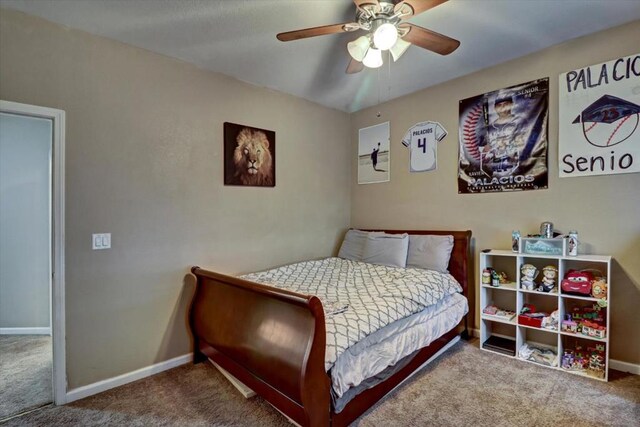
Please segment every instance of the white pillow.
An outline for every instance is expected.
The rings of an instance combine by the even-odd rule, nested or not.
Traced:
[[[453,248],[454,238],[450,235],[409,235],[409,245],[407,261],[407,267],[411,267],[435,270],[444,273],[448,272],[448,266],[451,253]]]
[[[363,253],[362,260],[364,262],[402,268],[406,267],[407,256],[409,244],[409,236],[406,234],[384,234],[380,235],[369,235],[366,240]]]
[[[360,230],[350,229],[346,234],[338,254],[338,257],[355,261],[361,261],[362,259],[366,240],[368,235],[382,235],[382,232],[368,232]]]

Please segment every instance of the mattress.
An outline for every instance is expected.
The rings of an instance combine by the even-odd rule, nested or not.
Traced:
[[[394,365],[407,356],[426,346],[456,326],[468,311],[468,301],[462,294],[453,294],[415,314],[392,323],[370,335],[353,345],[339,356],[330,372],[331,376],[334,401],[339,399],[350,389],[358,387],[366,380],[379,374],[389,367]],[[342,408],[336,407],[337,413]]]
[[[397,321],[411,316],[437,304],[446,297],[462,292],[462,288],[450,274],[423,269],[390,267],[336,258],[328,258],[320,260],[302,262],[265,271],[241,276],[245,279],[307,295],[314,295],[321,299],[325,313],[326,338],[325,367],[327,371],[331,370],[339,357],[352,348],[358,349],[358,343],[383,328]],[[370,342],[385,339],[373,337]]]

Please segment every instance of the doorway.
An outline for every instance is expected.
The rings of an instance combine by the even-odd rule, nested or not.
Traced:
[[[0,101],[0,352],[2,356],[0,363],[0,421],[50,403],[63,404],[66,399],[66,377],[64,361],[64,228],[63,218],[64,196],[64,111],[10,102]]]

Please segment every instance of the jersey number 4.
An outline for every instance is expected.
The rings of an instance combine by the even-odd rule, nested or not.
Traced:
[[[426,145],[426,138],[419,138],[418,141],[418,147],[421,148],[423,153],[426,153],[427,148]]]

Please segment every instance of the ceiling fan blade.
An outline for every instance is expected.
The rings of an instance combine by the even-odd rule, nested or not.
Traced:
[[[359,72],[363,70],[364,66],[362,62],[359,62],[353,59],[351,59],[346,71],[347,74],[354,74]]]
[[[407,23],[402,26],[408,26],[410,31],[402,38],[406,41],[423,48],[442,55],[447,55],[454,51],[459,47],[460,43],[459,41],[438,33],[429,30],[409,23]]]
[[[277,34],[277,39],[281,41],[290,41],[307,38],[318,36],[338,33],[352,31],[359,29],[359,25],[355,23],[345,23],[343,24],[338,24],[309,28],[281,33]]]
[[[403,19],[408,19],[419,14],[437,6],[449,0],[405,0],[397,3],[394,8],[394,12],[397,13],[402,10],[407,12],[406,14],[402,14],[401,17]]]

